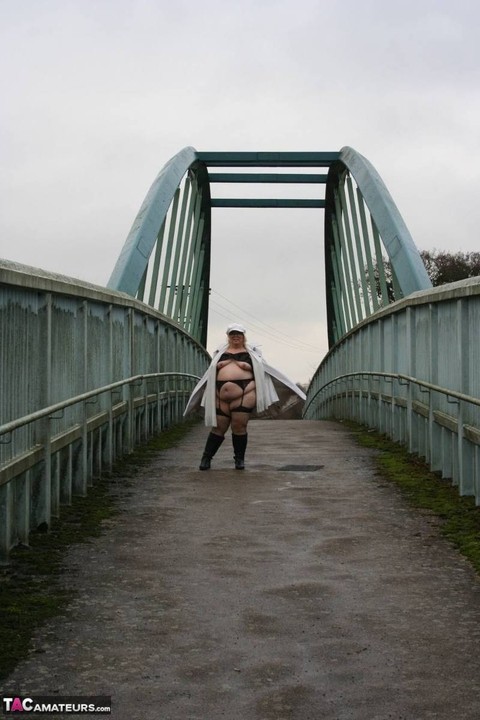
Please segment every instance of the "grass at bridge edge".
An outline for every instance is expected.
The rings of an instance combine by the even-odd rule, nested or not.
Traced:
[[[386,481],[394,483],[400,490],[402,495],[411,507],[438,517],[440,533],[452,543],[470,562],[480,576],[480,507],[476,506],[474,497],[459,497],[458,488],[452,485],[450,480],[442,479],[438,474],[431,472],[426,464],[416,456],[408,453],[404,447],[392,441],[385,436],[369,430],[365,427],[352,422],[341,422],[352,431],[358,443],[365,447],[376,448],[379,452],[376,458],[380,476]]]
[[[175,426],[154,437],[118,462],[109,476],[96,480],[86,497],[75,497],[72,505],[62,507],[60,518],[54,519],[49,532],[32,532],[29,547],[18,547],[12,551],[9,565],[0,569],[0,681],[5,691],[14,690],[4,686],[4,682],[19,662],[31,652],[42,654],[42,648],[32,646],[34,631],[48,620],[66,611],[73,594],[62,581],[66,551],[74,544],[86,542],[100,535],[105,528],[106,521],[119,513],[115,488],[124,493],[140,467],[146,465],[159,451],[176,446],[192,427],[192,421]]]

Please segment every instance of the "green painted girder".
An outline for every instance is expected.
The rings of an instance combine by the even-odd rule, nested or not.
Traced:
[[[339,152],[199,152],[188,146],[166,163],[153,183],[137,216],[107,286],[144,299],[147,289],[147,276],[151,283],[148,295],[150,302],[187,329],[202,342],[206,341],[210,263],[210,236],[211,208],[325,208],[325,230],[327,309],[330,342],[335,341],[363,318],[391,299],[383,275],[381,240],[391,261],[395,295],[405,296],[430,284],[419,253],[387,189],[371,164],[352,148],[345,147]],[[325,198],[211,198],[210,187],[214,183],[247,184],[269,183],[326,185]],[[371,289],[375,287],[374,264],[379,268],[382,294],[379,302]],[[281,173],[254,171],[263,167],[293,168],[291,172]],[[298,168],[328,168],[328,174],[301,172]],[[234,168],[254,168],[253,172],[235,172]],[[225,167],[227,172],[210,172],[210,168]],[[181,202],[179,187],[184,177],[185,181]],[[166,217],[170,207],[171,211],[167,234]],[[365,208],[371,213],[368,224]],[[147,269],[152,254],[151,270]]]
[[[346,146],[340,152],[340,161],[349,171],[355,180],[369,209],[391,262],[399,283],[402,293],[406,296],[416,291],[428,289],[432,286],[423,262],[411,235],[393,199],[378,173],[368,160],[350,147]]]
[[[135,219],[129,234],[109,280],[107,287],[135,296],[142,280],[151,252],[156,243],[158,234],[176,190],[187,171],[197,158],[196,150],[192,147],[186,147],[171,159],[162,169],[154,181]]]
[[[287,199],[239,198],[218,198],[216,199],[211,199],[211,207],[252,208],[325,208],[325,201],[322,199]]]
[[[339,158],[339,151],[336,152],[197,152],[197,159],[209,166],[219,167],[328,167]]]
[[[325,184],[328,178],[328,174],[304,174],[286,173],[282,174],[278,173],[209,173],[209,179],[210,183],[247,183],[251,184],[260,183],[269,183],[273,184],[277,183],[294,184]]]
[[[330,347],[363,319],[379,308],[414,292],[429,289],[431,284],[421,257],[407,228],[388,190],[377,172],[368,160],[350,147],[344,147],[340,152],[338,160],[330,166],[325,197],[325,251],[327,298],[327,320]],[[391,264],[393,288],[386,281],[383,246]],[[367,226],[367,208],[370,216]]]

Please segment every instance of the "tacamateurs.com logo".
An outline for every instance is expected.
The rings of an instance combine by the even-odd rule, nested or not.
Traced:
[[[111,713],[111,696],[79,697],[54,697],[48,696],[26,697],[12,694],[9,696],[3,695],[1,699],[1,707],[3,714],[12,713],[45,714],[43,713],[56,714],[66,714],[70,713],[83,714],[102,713],[107,714]]]

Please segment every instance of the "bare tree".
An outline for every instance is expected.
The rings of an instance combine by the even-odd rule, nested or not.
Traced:
[[[433,285],[437,286],[467,278],[480,276],[480,252],[460,252],[453,253],[434,249],[433,251],[423,250],[420,254],[425,265],[428,274]]]
[[[460,251],[455,253],[433,249],[435,250],[422,250],[420,253],[428,274],[433,286],[438,286],[468,278],[480,276],[480,252],[464,252]],[[391,262],[383,256],[383,272],[387,289],[388,303],[400,298],[395,296]],[[380,272],[377,264],[375,262],[374,269],[375,290],[378,300],[382,305],[382,296],[380,284]]]

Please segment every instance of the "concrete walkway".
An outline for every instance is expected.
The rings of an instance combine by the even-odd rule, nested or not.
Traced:
[[[114,720],[428,720],[479,720],[480,708],[480,585],[470,568],[437,533],[435,519],[409,511],[396,491],[375,475],[374,451],[357,447],[346,428],[326,421],[252,421],[246,471],[233,470],[229,437],[208,472],[196,470],[207,430],[198,425],[178,447],[164,452],[142,470],[122,495],[123,512],[106,526],[103,536],[71,551],[65,581],[78,591],[66,617],[45,627],[36,637],[30,659],[17,668],[5,690],[44,695],[112,695]]]

